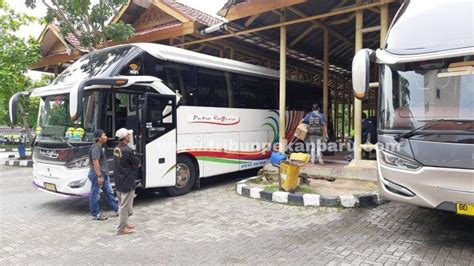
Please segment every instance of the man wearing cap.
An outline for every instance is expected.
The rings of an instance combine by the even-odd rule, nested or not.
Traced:
[[[116,189],[118,196],[120,208],[119,214],[120,220],[117,234],[122,235],[131,233],[134,226],[128,223],[128,219],[132,211],[133,201],[135,194],[135,188],[136,172],[134,168],[137,168],[141,166],[140,159],[135,153],[133,149],[128,146],[131,140],[133,131],[122,128],[116,131],[116,136],[120,142],[114,150],[114,161],[115,167],[114,176]]]
[[[110,183],[110,179],[108,175],[109,170],[106,156],[102,145],[107,142],[107,137],[104,131],[98,128],[94,133],[95,143],[90,146],[89,153],[89,164],[90,168],[88,177],[91,182],[90,203],[90,210],[94,220],[105,220],[109,217],[100,213],[99,203],[100,199],[100,188],[102,187],[103,191],[105,194],[107,202],[117,215],[118,211],[118,204],[114,197],[114,194]]]

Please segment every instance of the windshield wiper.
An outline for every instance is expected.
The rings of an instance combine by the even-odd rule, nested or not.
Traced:
[[[421,131],[424,130],[432,126],[434,122],[452,121],[452,120],[440,119],[438,119],[434,120],[428,120],[431,122],[424,125],[414,129],[407,132],[396,135],[394,138],[398,143],[402,138],[407,139],[411,138],[413,136],[421,134],[420,130]]]

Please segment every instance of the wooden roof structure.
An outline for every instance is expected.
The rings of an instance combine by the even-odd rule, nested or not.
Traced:
[[[132,0],[122,6],[116,15],[111,21],[111,23],[123,22],[131,24],[135,30],[135,35],[127,42],[163,42],[168,43],[168,40],[180,39],[187,35],[198,34],[201,29],[224,22],[222,20],[175,1],[171,0]],[[82,55],[88,52],[85,48],[81,47],[78,40],[71,34],[67,36],[63,36],[56,25],[50,24],[45,27],[39,38],[42,57],[40,61],[29,67],[35,70],[53,72],[59,73]],[[109,46],[117,43],[110,42]]]
[[[40,45],[40,53],[43,59],[29,67],[31,69],[41,71],[58,73],[65,69],[69,64],[88,52],[86,48],[82,47],[77,39],[71,34],[64,36],[60,33],[58,26],[54,24],[51,24],[46,26],[40,35],[38,40]]]

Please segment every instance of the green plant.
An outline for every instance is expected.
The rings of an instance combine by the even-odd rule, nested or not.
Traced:
[[[306,185],[301,185],[303,186],[298,187],[296,191],[298,192],[305,193],[313,193],[313,192],[312,188]]]
[[[276,184],[268,184],[270,185],[266,185],[264,189],[264,190],[269,191],[278,191],[279,189],[278,185]]]
[[[46,23],[58,23],[62,35],[72,34],[80,43],[84,47],[91,51],[95,49],[98,45],[102,43],[106,46],[108,40],[122,41],[127,39],[134,35],[134,29],[132,25],[121,22],[108,24],[107,22],[115,15],[120,7],[128,2],[125,0],[103,0],[95,1],[93,5],[91,0],[40,0],[47,8],[47,14],[44,19]],[[34,9],[38,0],[25,0],[26,6]]]

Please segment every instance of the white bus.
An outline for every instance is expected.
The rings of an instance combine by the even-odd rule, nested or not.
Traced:
[[[137,182],[143,188],[163,188],[172,196],[182,195],[199,186],[199,179],[263,166],[269,159],[272,144],[278,142],[278,71],[241,62],[205,55],[182,49],[157,44],[141,43],[117,46],[94,52],[81,58],[62,73],[47,87],[34,89],[31,93],[17,93],[10,100],[10,111],[12,123],[16,122],[16,106],[19,98],[27,95],[41,97],[36,139],[33,144],[33,183],[40,189],[58,194],[83,196],[89,194],[90,184],[87,177],[88,167],[88,150],[93,141],[93,133],[97,128],[104,129],[109,138],[105,153],[112,158],[112,150],[118,143],[114,136],[116,130],[122,127],[134,130],[134,140],[137,152],[143,156],[143,163],[137,174]],[[286,115],[286,138],[291,137],[306,108],[322,97],[315,86],[288,80],[288,96],[288,111]],[[110,167],[113,171],[113,161],[109,160]]]
[[[379,66],[378,140],[380,144],[377,157],[379,193],[386,199],[454,212],[461,214],[474,216],[474,30],[473,18],[474,1],[405,1],[394,19],[387,36],[385,47],[375,52],[369,49],[360,50],[354,58],[353,65],[354,94],[361,99],[367,94],[369,87],[370,60],[375,60]]]

